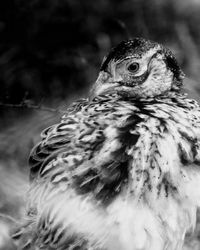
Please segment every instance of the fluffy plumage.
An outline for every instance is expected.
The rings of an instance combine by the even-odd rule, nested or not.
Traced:
[[[184,242],[185,233],[194,228],[196,219],[196,209],[200,204],[200,109],[197,103],[189,99],[179,91],[183,78],[183,74],[174,57],[169,50],[156,43],[142,39],[136,39],[122,43],[112,50],[102,64],[99,76],[90,93],[90,99],[85,99],[75,103],[67,110],[60,123],[47,128],[42,134],[42,140],[32,151],[30,157],[30,173],[31,181],[27,204],[28,208],[27,220],[23,227],[13,236],[20,239],[19,249],[98,250],[181,250]]]

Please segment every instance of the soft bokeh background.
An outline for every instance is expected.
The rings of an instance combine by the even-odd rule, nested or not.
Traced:
[[[169,47],[173,50],[186,74],[185,86],[190,96],[198,100],[200,91],[199,77],[200,71],[200,0],[126,0],[122,1],[106,0],[45,0],[9,0],[0,2],[0,250],[15,250],[14,246],[8,237],[8,233],[13,224],[24,214],[24,199],[28,185],[28,172],[27,159],[30,150],[39,139],[39,135],[42,129],[58,121],[61,115],[59,111],[65,109],[68,104],[79,97],[86,96],[90,85],[95,81],[102,58],[109,50],[113,46],[122,40],[136,36],[140,36],[160,42]],[[193,238],[188,238],[185,249],[200,249],[198,242],[200,235],[198,226]],[[22,106],[24,102],[27,106],[40,106],[39,109],[34,109],[22,107],[15,107],[16,103]],[[44,110],[44,107],[49,107],[49,110]]]

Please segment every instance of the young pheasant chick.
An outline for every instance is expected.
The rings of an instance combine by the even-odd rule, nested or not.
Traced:
[[[157,43],[140,38],[136,38],[121,43],[110,52],[103,62],[97,79],[91,90],[89,98],[74,103],[66,112],[59,123],[52,126],[43,131],[41,142],[35,146],[30,155],[30,188],[27,200],[27,219],[13,237],[19,240],[19,249],[70,250],[182,250],[185,234],[194,228],[196,219],[196,210],[200,203],[200,109],[196,102],[187,98],[180,90],[184,76],[173,54],[167,49]]]

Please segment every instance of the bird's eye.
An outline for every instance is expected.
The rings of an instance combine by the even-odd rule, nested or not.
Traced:
[[[128,65],[130,66],[127,67],[128,71],[131,71],[129,72],[133,73],[137,72],[139,68],[139,64],[135,62]]]

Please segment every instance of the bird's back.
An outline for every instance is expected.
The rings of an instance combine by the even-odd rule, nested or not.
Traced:
[[[39,249],[76,249],[109,250],[113,249],[134,250],[145,249],[160,250],[164,249],[173,250],[181,249],[186,231],[193,227],[195,222],[196,207],[199,203],[200,193],[195,191],[200,178],[199,166],[200,160],[200,111],[198,105],[193,101],[187,99],[183,95],[172,92],[163,97],[142,99],[128,98],[110,94],[97,97],[90,102],[86,100],[79,103],[72,109],[64,115],[60,123],[52,126],[42,132],[42,140],[33,150],[30,157],[31,184],[28,199],[28,225],[22,234],[22,243],[28,247],[34,244]]]

